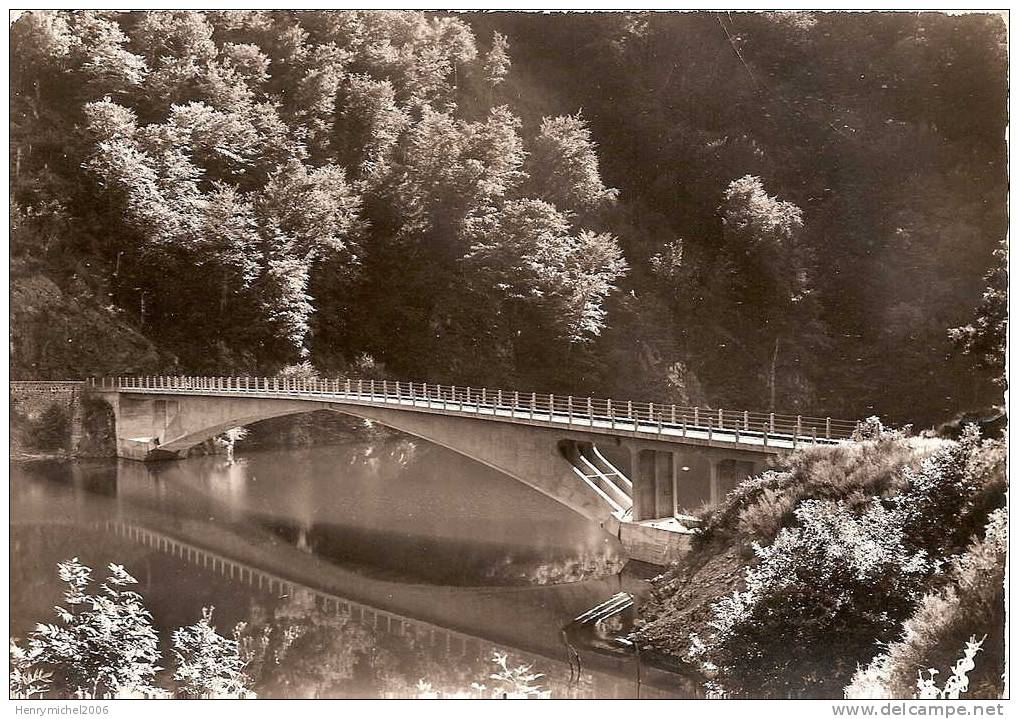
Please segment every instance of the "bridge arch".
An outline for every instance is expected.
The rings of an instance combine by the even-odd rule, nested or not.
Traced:
[[[371,421],[455,452],[497,471],[549,497],[576,513],[612,531],[615,523],[611,507],[578,477],[559,447],[561,436],[541,428],[424,412],[416,412],[376,406],[294,399],[268,399],[253,397],[182,396],[166,398],[155,395],[116,394],[107,398],[113,406],[117,424],[118,454],[124,457],[148,460],[179,457],[189,449],[232,428],[245,426],[269,419],[324,410]]]

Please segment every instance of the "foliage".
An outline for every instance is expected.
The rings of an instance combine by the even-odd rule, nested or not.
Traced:
[[[14,638],[10,638],[10,657],[9,694],[11,698],[20,699],[29,699],[36,695],[43,695],[49,688],[53,674],[37,666],[41,652],[35,648],[24,648],[19,645]]]
[[[956,576],[991,576],[1002,558],[980,547],[967,554],[983,559],[952,560],[991,517],[988,537],[1000,535],[1004,494],[1004,445],[998,440],[982,440],[972,426],[958,442],[888,437],[843,448],[813,448],[794,456],[787,471],[766,473],[741,484],[706,523],[717,541],[773,540],[770,545],[753,544],[757,561],[745,569],[745,587],[713,603],[712,635],[704,636],[698,660],[709,667],[717,692],[740,697],[838,696],[859,664],[872,661],[878,645],[899,641],[904,631],[922,634],[943,624],[934,615],[954,623],[956,614],[946,609],[959,599],[925,597],[943,583],[947,565]],[[974,605],[988,607],[979,614],[986,627],[966,622],[951,636],[953,653],[961,640],[958,634],[987,634],[994,615],[994,579],[969,596]],[[871,684],[889,670],[880,661],[860,683]],[[922,626],[906,620],[916,611],[926,612]],[[922,656],[911,649],[909,666],[911,673]],[[990,667],[1001,666],[992,642]],[[980,561],[980,569],[958,569]],[[906,681],[910,692],[916,682]]]
[[[909,549],[892,513],[877,503],[862,517],[857,517],[842,504],[808,499],[795,510],[798,527],[781,530],[771,546],[758,548],[759,565],[747,570],[746,590],[720,600],[715,606],[715,636],[706,654],[717,670],[716,680],[728,695],[758,697],[831,696],[839,690],[859,662],[871,658],[875,641],[888,641],[898,633],[900,622],[919,598],[925,578],[934,568],[925,553]],[[832,646],[840,647],[833,657]]]
[[[28,698],[53,694],[83,698],[165,698],[174,694],[156,684],[161,654],[151,615],[137,592],[124,588],[138,583],[123,567],[115,564],[108,565],[109,575],[95,593],[89,593],[93,571],[75,558],[58,564],[58,575],[67,586],[64,594],[65,606],[54,607],[60,623],[52,624],[39,623],[29,636],[26,648],[12,639],[10,644],[11,668],[9,683],[12,697]],[[203,618],[192,625],[177,629],[172,636],[175,670],[173,676],[176,693],[184,697],[252,697],[238,642],[219,635],[211,624],[212,608],[203,608]]]
[[[996,380],[999,386],[1005,386],[1004,368],[1007,347],[1008,297],[1008,251],[1004,238],[994,253],[996,263],[985,276],[987,286],[977,310],[974,323],[949,330],[949,336],[965,354],[975,356],[979,365],[996,372]]]
[[[511,60],[508,52],[509,44],[506,36],[496,31],[492,36],[491,46],[484,59],[483,74],[485,82],[494,89],[504,82],[510,70]]]
[[[57,404],[49,404],[32,427],[32,438],[37,446],[44,449],[55,449],[64,447],[67,443],[70,429],[70,417],[67,409]]]
[[[943,688],[939,688],[934,678],[938,671],[929,669],[930,678],[925,679],[921,676],[917,681],[917,699],[958,699],[960,695],[968,690],[969,686],[968,673],[973,670],[975,666],[974,659],[983,644],[984,638],[978,641],[972,636],[966,644],[963,657],[956,662],[948,679]]]
[[[870,416],[858,423],[851,436],[851,439],[856,442],[870,441],[891,440],[897,439],[909,435],[909,425],[902,429],[896,430],[885,427],[878,416]]]
[[[158,648],[158,639],[140,594],[125,588],[137,582],[121,565],[108,565],[109,576],[94,595],[87,592],[92,581],[91,570],[74,559],[58,564],[59,578],[68,585],[63,595],[67,606],[55,607],[59,624],[38,624],[29,639],[29,646],[37,662],[54,673],[54,683],[79,696],[99,697],[131,692],[150,692],[156,689],[153,682],[161,655]]]
[[[18,307],[12,361],[22,374],[134,372],[161,362],[184,374],[267,374],[304,359],[333,374],[364,353],[376,358],[395,376],[470,385],[502,384],[659,402],[672,397],[711,404],[851,417],[873,414],[926,426],[1000,399],[1003,304],[1005,33],[997,14],[635,13],[565,15],[348,11],[195,12],[29,11],[11,23],[11,251],[73,307],[89,307],[88,322],[67,321],[65,308],[38,296]],[[135,352],[96,351],[88,338],[108,326]],[[950,329],[965,352],[950,354]]]
[[[300,363],[285,366],[276,373],[276,377],[281,379],[302,381],[300,380],[312,380],[320,378],[318,370],[308,361],[306,360]]]
[[[211,624],[212,607],[203,609],[202,619],[195,624],[177,629],[172,638],[176,665],[173,678],[185,696],[200,698],[215,698],[230,697],[243,698],[253,695],[247,687],[249,681],[244,672],[244,663],[240,657],[237,641],[219,635]]]
[[[953,562],[948,585],[925,596],[912,616],[905,622],[902,638],[891,644],[868,664],[859,668],[844,691],[847,698],[912,698],[917,690],[917,671],[939,672],[936,667],[949,668],[961,645],[969,645],[975,635],[984,636],[979,645],[984,654],[974,668],[968,668],[969,698],[997,698],[1002,696],[1004,687],[1001,670],[1004,664],[1005,635],[1004,573],[1007,544],[1007,513],[1001,509],[991,514],[984,535],[973,541],[967,552]]]
[[[549,692],[543,690],[541,685],[534,683],[545,675],[533,672],[532,665],[524,664],[509,666],[509,655],[493,650],[492,661],[498,669],[489,675],[489,679],[493,680],[497,683],[493,690],[494,697],[514,698],[549,697]]]
[[[695,539],[701,546],[715,540],[771,541],[782,526],[790,526],[794,518],[793,511],[804,499],[820,499],[844,502],[853,507],[864,507],[871,496],[887,496],[899,492],[904,485],[902,470],[942,446],[942,441],[891,437],[886,441],[857,442],[833,447],[808,447],[788,457],[781,468],[766,471],[739,484],[716,505],[701,515],[702,528]]]
[[[606,188],[601,181],[595,149],[587,123],[579,114],[575,115],[543,118],[539,133],[535,140],[534,149],[528,161],[528,170],[534,184],[542,196],[563,211],[579,212],[595,210],[605,203],[615,201],[619,191]]]
[[[334,696],[338,688],[351,679],[356,668],[373,646],[373,638],[369,631],[346,615],[326,615],[317,610],[313,594],[299,589],[294,596],[271,611],[271,615],[237,625],[234,635],[246,673],[251,679],[251,686],[263,694],[300,698]]]

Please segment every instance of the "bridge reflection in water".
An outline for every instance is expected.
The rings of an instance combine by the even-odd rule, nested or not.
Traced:
[[[301,594],[311,597],[318,611],[354,621],[371,628],[376,632],[402,637],[411,637],[447,655],[476,659],[483,663],[497,653],[508,654],[516,660],[540,667],[559,689],[575,697],[632,698],[639,694],[641,698],[675,698],[685,695],[679,690],[680,679],[663,671],[643,666],[638,690],[636,659],[601,657],[581,649],[579,675],[573,678],[577,668],[559,660],[503,644],[494,643],[483,638],[322,591],[150,529],[117,521],[96,522],[93,527],[166,554],[203,570],[215,573],[232,582],[243,584],[276,598]],[[593,672],[583,667],[588,662],[603,666],[603,672]],[[562,681],[564,676],[570,676],[572,680]],[[569,649],[563,645],[563,654]]]
[[[271,627],[278,637],[296,621],[311,641],[316,632],[328,638],[312,647],[304,645],[272,671],[289,674],[290,686],[269,683],[264,696],[406,696],[421,678],[448,692],[463,691],[492,672],[491,651],[507,652],[514,663],[532,663],[556,696],[635,696],[637,672],[634,656],[581,652],[582,682],[571,681],[570,656],[560,630],[574,617],[630,585],[627,577],[608,576],[563,584],[511,586],[430,584],[431,565],[462,554],[443,552],[449,541],[518,536],[518,525],[548,536],[536,538],[543,562],[557,563],[554,545],[579,548],[585,523],[563,534],[564,513],[553,528],[539,524],[547,501],[492,473],[470,471],[467,461],[435,449],[398,471],[392,466],[407,454],[405,442],[394,442],[366,457],[363,443],[312,450],[257,453],[232,464],[210,457],[156,465],[128,462],[37,463],[11,466],[12,541],[12,634],[20,636],[51,614],[61,592],[54,563],[76,555],[98,570],[109,561],[124,564],[141,582],[142,592],[166,640],[170,629],[195,621],[202,606],[216,605],[217,624],[227,633],[238,622],[247,622],[253,631]],[[349,507],[370,508],[380,495],[406,497],[404,505],[379,507],[397,515],[384,527],[371,514],[364,519],[380,529],[408,527],[434,550],[421,549],[412,573],[378,563],[373,554],[349,564],[321,543],[323,522],[349,515],[335,503],[346,496]],[[443,542],[434,535],[428,497],[437,508],[464,483],[489,489],[457,516],[477,516],[481,524],[444,521],[441,528],[456,531]],[[645,669],[640,696],[690,696],[697,691],[677,675]],[[326,680],[337,664],[371,661],[388,655],[389,670],[362,669],[331,687]],[[500,565],[508,546],[475,543],[476,568],[485,568],[484,557]],[[507,502],[517,507],[511,518],[496,514]],[[341,542],[346,545],[350,536],[339,529]],[[302,679],[309,671],[317,680]]]

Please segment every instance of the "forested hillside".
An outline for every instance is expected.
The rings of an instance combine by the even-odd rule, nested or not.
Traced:
[[[627,396],[642,399],[935,423],[1000,402],[1005,313],[1005,25],[999,16],[918,14],[429,14],[414,12],[90,12],[24,12],[11,26],[11,263],[18,314],[12,328],[12,369],[23,378],[114,372],[270,373],[306,358],[325,374],[342,373],[372,357],[376,370],[398,378]],[[92,327],[89,353],[71,330]]]

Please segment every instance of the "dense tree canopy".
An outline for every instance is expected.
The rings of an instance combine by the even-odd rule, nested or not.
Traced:
[[[1004,328],[992,286],[972,331],[948,333],[973,321],[1004,231],[1005,26],[997,15],[881,14],[445,14],[388,11],[32,12],[22,13],[11,26],[12,262],[17,275],[40,274],[148,337],[168,358],[152,371],[268,373],[306,359],[325,373],[345,372],[355,359],[369,354],[393,376],[651,399],[933,422],[996,400],[1000,355],[992,335]],[[14,367],[33,371],[14,342]],[[132,369],[84,366],[75,373]]]

